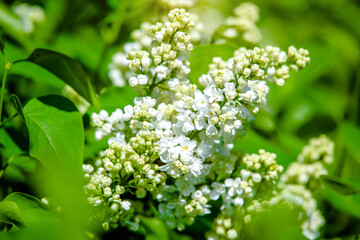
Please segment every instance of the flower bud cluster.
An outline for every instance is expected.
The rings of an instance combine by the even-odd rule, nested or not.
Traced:
[[[210,214],[210,205],[208,204],[209,198],[208,196],[209,192],[209,188],[202,188],[201,190],[197,190],[193,192],[190,196],[186,197],[181,196],[179,197],[173,194],[168,196],[172,196],[174,198],[167,198],[163,196],[159,199],[161,203],[159,205],[159,217],[165,221],[170,228],[176,228],[180,231],[184,230],[186,225],[191,225],[195,220],[195,216],[201,216],[206,214]]]
[[[84,165],[83,169],[87,183],[84,188],[85,192],[88,196],[88,202],[94,207],[102,207],[105,211],[107,216],[104,220],[104,229],[108,230],[108,224],[115,228],[119,223],[124,225],[125,223],[123,218],[127,215],[132,205],[130,200],[123,200],[123,196],[126,196],[130,189],[134,189],[136,198],[141,199],[145,197],[147,193],[156,194],[158,190],[158,185],[162,185],[165,181],[167,176],[164,172],[159,172],[159,167],[155,162],[159,157],[160,148],[158,143],[160,136],[153,131],[140,130],[135,137],[132,137],[128,143],[111,142],[110,147],[104,152],[103,157],[95,170],[93,166],[88,164]]]
[[[244,2],[234,9],[234,16],[228,17],[225,24],[229,26],[222,34],[226,37],[233,38],[241,34],[242,38],[247,41],[252,43],[256,43],[260,41],[262,37],[260,32],[255,23],[259,20],[259,8],[255,5],[249,2]]]
[[[278,204],[284,201],[289,204],[290,203],[300,211],[299,220],[301,223],[302,232],[305,237],[309,239],[314,239],[318,238],[320,234],[319,229],[325,224],[325,220],[321,212],[317,207],[317,203],[312,194],[304,185],[295,185],[289,184],[285,185],[281,192],[270,200],[268,204],[273,205]]]
[[[297,161],[305,164],[310,163],[319,162],[319,161],[324,164],[329,164],[333,162],[334,156],[334,144],[328,137],[324,135],[320,135],[318,138],[314,138],[310,139],[309,144],[304,147],[298,157]]]
[[[308,65],[310,63],[309,52],[301,47],[298,51],[294,46],[289,46],[287,53],[283,51],[276,47],[268,46],[265,49],[270,59],[269,69],[268,67],[267,73],[276,83],[276,84],[281,86],[286,82],[284,81],[290,77],[289,73],[290,69],[297,71]]]
[[[235,239],[242,226],[242,222],[249,222],[251,219],[251,212],[253,212],[257,209],[262,209],[260,203],[257,199],[262,200],[262,196],[267,195],[264,193],[269,193],[271,195],[275,187],[275,182],[278,178],[278,174],[283,171],[283,167],[276,163],[276,155],[259,149],[259,154],[247,154],[243,156],[239,165],[244,165],[244,168],[235,171],[231,178],[227,178],[222,182],[213,182],[211,185],[211,191],[209,196],[211,200],[218,200],[220,196],[223,204],[220,208],[221,212],[213,222],[211,231],[206,234],[207,239]]]
[[[128,43],[124,45],[124,50],[126,54],[119,52],[114,55],[112,63],[108,66],[110,70],[109,75],[115,85],[121,87],[125,85],[125,78],[129,78],[129,84],[133,87],[144,88],[150,90],[165,80],[178,74],[182,75],[190,73],[189,63],[185,57],[193,47],[192,42],[197,40],[191,37],[199,38],[197,33],[201,28],[198,24],[194,24],[198,17],[183,10],[177,8],[170,11],[166,20],[152,24],[146,22],[142,24],[140,29],[133,31],[132,38],[136,41],[133,43]],[[141,84],[136,74],[146,75],[149,81],[145,84]]]
[[[212,224],[212,227],[213,231],[211,232],[207,232],[206,235],[206,239],[209,240],[218,240],[237,239],[238,237],[238,232],[235,227],[233,223],[234,222],[232,218],[226,215],[227,214],[220,213],[215,219]]]
[[[277,202],[281,200],[285,200],[300,207],[300,214],[302,225],[303,235],[309,239],[314,239],[318,237],[320,228],[324,225],[325,221],[321,213],[317,208],[317,204],[311,192],[316,190],[320,187],[319,176],[328,173],[324,165],[333,161],[334,147],[334,143],[324,135],[319,136],[321,137],[311,139],[299,155],[296,162],[290,164],[288,168],[281,177],[278,186],[282,190],[279,194],[273,198],[270,202]]]
[[[210,195],[210,199],[217,200],[221,195],[223,202],[221,209],[225,209],[229,213],[233,212],[232,210],[232,206],[242,206],[247,198],[253,198],[258,192],[262,192],[272,190],[279,173],[283,172],[283,167],[277,164],[275,159],[277,155],[265,151],[261,149],[258,154],[247,154],[242,158],[242,162],[245,166],[245,168],[240,170],[240,174],[231,178],[226,178],[223,183],[213,182],[211,186],[213,188]]]
[[[129,69],[135,73],[137,74],[140,73],[144,73],[148,72],[152,61],[149,56],[149,54],[147,51],[143,50],[133,50],[135,51],[131,51],[127,56],[127,60],[129,61]]]
[[[297,162],[291,163],[285,173],[280,177],[279,188],[287,184],[297,184],[306,186],[309,190],[314,190],[318,189],[320,185],[319,176],[321,175],[325,175],[328,173],[324,165],[332,162],[334,157],[334,144],[329,138],[324,135],[322,135],[317,138],[310,139],[309,144],[305,146],[302,150],[302,152],[298,155]]]

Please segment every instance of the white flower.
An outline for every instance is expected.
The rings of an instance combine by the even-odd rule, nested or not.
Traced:
[[[231,197],[236,196],[234,195],[239,195],[241,194],[243,190],[240,188],[241,178],[240,177],[236,177],[235,180],[231,178],[227,178],[225,181],[225,187],[229,188],[227,194]]]
[[[235,84],[232,82],[228,82],[224,84],[224,92],[226,96],[227,100],[231,100],[235,99],[237,93],[235,88]]]
[[[130,210],[131,204],[131,202],[126,200],[125,201],[121,201],[120,204],[123,209],[127,211]]]
[[[181,131],[185,134],[186,134],[191,131],[195,130],[195,127],[192,121],[193,117],[194,117],[194,113],[189,110],[187,110],[183,112],[178,114],[176,117],[178,121],[177,122],[174,127],[175,127],[175,131],[180,134],[181,134],[180,130]]]
[[[251,176],[253,181],[257,183],[261,182],[262,178],[260,174],[258,173],[252,173]]]
[[[140,74],[137,76],[138,84],[141,86],[145,86],[148,82],[148,77],[146,75]]]
[[[221,195],[225,193],[226,191],[226,190],[223,184],[217,182],[213,182],[211,185],[212,189],[213,188],[210,194],[210,199],[213,200],[217,200],[220,196]]]
[[[186,137],[183,134],[178,137],[178,141],[181,147],[181,151],[180,154],[182,161],[189,161],[189,159],[193,157],[193,152],[196,146],[197,146],[197,142],[194,140],[190,140],[190,138]]]
[[[212,136],[216,136],[218,132],[218,131],[215,125],[209,125],[206,129],[206,135],[212,137]]]
[[[204,92],[204,93],[208,98],[209,103],[218,102],[219,102],[223,101],[224,97],[222,93],[222,90],[218,89],[215,85],[211,85],[211,86],[205,89]]]
[[[194,95],[195,95],[194,101],[192,107],[195,110],[201,110],[209,107],[209,105],[208,101],[206,97],[201,91],[197,90]]]
[[[130,53],[128,52],[139,50],[137,51],[141,50],[141,45],[139,43],[135,42],[132,42],[124,44],[124,47],[123,48],[125,53]],[[114,55],[113,60],[115,56],[116,55]],[[126,55],[125,56],[126,58]]]
[[[116,69],[111,69],[108,74],[110,79],[111,79],[114,86],[120,87],[124,87],[126,83],[122,73],[120,70]]]
[[[191,198],[195,200],[199,200],[203,195],[202,191],[198,190],[197,190],[193,192],[191,196]]]
[[[185,196],[187,197],[188,196],[193,192],[196,190],[194,186],[184,179],[177,179],[175,182],[175,184],[180,192]]]
[[[134,110],[133,111],[133,106],[129,105],[127,105],[126,107],[125,105],[124,112],[125,112],[123,116],[123,117],[125,121],[129,121],[133,116]]]
[[[117,124],[122,120],[123,116],[124,115],[122,110],[120,109],[116,109],[111,115],[108,119],[108,122],[112,124],[112,125],[116,125]]]
[[[148,70],[151,64],[151,59],[147,56],[145,56],[141,58],[141,62],[142,66],[146,72]]]
[[[139,83],[137,78],[133,76],[131,77],[130,77],[129,81],[129,85],[132,87],[136,87]]]
[[[237,206],[242,206],[244,203],[244,199],[240,197],[236,197],[233,201],[234,205]]]
[[[120,132],[118,132],[117,134],[116,132],[116,137],[113,137],[109,138],[108,143],[109,145],[114,142],[122,144],[126,144],[125,137],[124,133]]]

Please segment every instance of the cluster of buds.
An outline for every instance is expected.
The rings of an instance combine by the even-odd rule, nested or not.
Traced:
[[[256,43],[260,41],[262,37],[260,32],[255,23],[259,20],[259,8],[255,5],[249,2],[244,2],[234,9],[234,16],[228,17],[226,21],[226,30],[222,32],[222,35],[228,38],[233,38],[239,35],[245,40],[252,43]]]

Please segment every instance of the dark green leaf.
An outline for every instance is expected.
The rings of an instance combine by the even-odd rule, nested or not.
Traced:
[[[10,200],[6,200],[6,198],[4,201],[0,202],[0,219],[3,220],[9,221],[14,224],[20,226],[24,224],[24,220],[21,213],[20,209],[16,202]]]
[[[4,37],[0,36],[0,50],[2,53],[3,55],[4,51],[5,43],[3,38]]]
[[[330,189],[335,191],[343,195],[351,195],[355,194],[360,193],[360,190],[348,184],[342,179],[338,177],[326,175],[322,175],[321,174],[320,179],[323,185]]]
[[[189,75],[191,81],[197,84],[198,83],[198,79],[202,74],[206,74],[209,69],[208,67],[214,57],[221,57],[225,60],[233,56],[233,53],[236,49],[236,47],[230,44],[214,45],[206,44],[208,45],[200,45],[195,48],[190,54],[189,59],[191,71]]]
[[[10,105],[14,108],[24,121],[25,121],[25,119],[22,108],[22,105],[18,97],[14,94],[12,94],[9,99],[10,103]]]
[[[80,64],[75,60],[63,54],[53,51],[45,49],[35,49],[27,59],[18,61],[16,62],[27,61],[32,62],[38,65],[52,73],[59,78],[69,85],[77,92],[88,101],[94,104],[95,99],[95,95],[89,78],[85,72]]]
[[[2,153],[7,157],[10,157],[14,155],[22,153],[22,151],[21,149],[11,137],[5,128],[0,128],[0,146],[5,148],[5,150],[6,154]]]
[[[341,134],[345,143],[345,147],[358,163],[360,164],[360,150],[359,146],[360,140],[360,128],[357,126],[353,124],[349,123],[344,123],[341,127]]]
[[[4,200],[4,202],[10,202],[15,203],[18,207],[21,218],[22,217],[23,221],[26,226],[30,226],[39,225],[51,219],[54,219],[55,215],[50,209],[50,208],[43,203],[35,197],[22,193],[16,192],[7,196]]]
[[[325,189],[325,195],[327,199],[334,207],[359,219],[360,219],[360,194],[346,196],[338,193],[334,191],[327,189]]]
[[[11,222],[4,220],[0,220],[0,233],[1,231],[6,232],[4,231],[9,232],[15,232],[19,230],[19,226],[18,228],[13,222]]]

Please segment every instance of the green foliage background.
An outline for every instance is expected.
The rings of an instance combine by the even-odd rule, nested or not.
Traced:
[[[0,233],[0,239],[84,239],[85,220],[87,213],[81,188],[81,164],[83,160],[94,157],[97,152],[106,147],[106,141],[95,142],[89,123],[89,114],[103,108],[109,111],[131,104],[136,92],[129,87],[121,89],[111,86],[107,73],[107,66],[112,56],[129,38],[130,32],[139,27],[140,23],[167,12],[152,0],[91,0],[35,0],[26,2],[43,6],[47,19],[36,27],[35,34],[27,35],[22,32],[17,17],[11,12],[11,6],[22,1],[0,1],[0,30],[3,36],[4,54],[10,62],[27,59],[14,64],[8,73],[0,132],[0,155],[1,159],[0,182],[0,225],[5,232]],[[335,161],[330,167],[328,174],[336,178],[325,179],[324,190],[318,193],[324,200],[320,206],[327,221],[322,233],[323,238],[358,239],[360,232],[360,195],[358,190],[360,185],[360,44],[360,8],[358,2],[350,0],[291,0],[255,0],[261,11],[258,25],[263,35],[261,46],[271,44],[285,49],[291,45],[308,49],[311,57],[311,64],[301,72],[294,74],[283,87],[272,87],[267,107],[261,110],[247,135],[236,142],[236,148],[252,153],[261,148],[277,154],[279,163],[285,166],[294,161],[309,138],[317,136],[322,133],[327,134],[335,143]],[[201,239],[209,226],[208,218],[201,218],[182,235],[169,229],[158,219],[143,219],[143,231],[132,233],[122,229],[103,235],[104,239],[125,235],[129,239],[143,239],[146,232],[146,239],[192,239]],[[291,218],[291,212],[276,211],[254,226],[255,236],[262,239],[291,239],[294,225],[287,220]],[[245,44],[238,39],[222,47],[204,45],[195,49],[190,57],[192,71],[190,77],[195,81],[206,69],[213,56],[229,57],[228,53]],[[240,1],[199,0],[194,11],[203,14],[204,19],[215,14],[220,19],[231,14]],[[66,82],[93,104],[86,114],[81,117],[73,102],[61,96]],[[37,199],[50,195],[64,206],[62,218]],[[31,54],[38,47],[66,54],[53,56],[49,51],[39,51]],[[0,57],[0,76],[4,75],[5,58]],[[356,190],[344,193],[343,189],[350,186]],[[347,183],[333,188],[334,183]],[[11,121],[3,122],[17,114]]]

